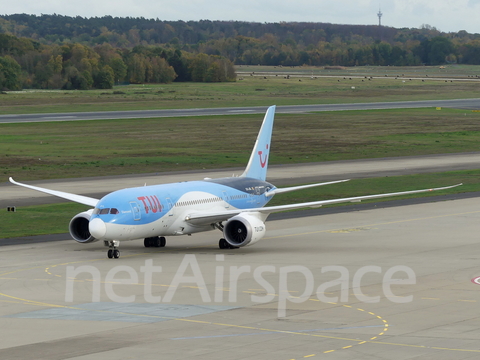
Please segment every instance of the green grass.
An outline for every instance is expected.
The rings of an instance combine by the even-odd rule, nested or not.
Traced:
[[[88,210],[85,206],[73,203],[59,203],[61,204],[48,205],[30,206],[18,208],[16,212],[8,212],[3,209],[0,213],[0,222],[2,225],[0,238],[11,238],[27,236],[50,234],[67,233],[70,220],[75,215],[83,211]]]
[[[480,170],[467,170],[461,171],[409,175],[359,179],[350,180],[349,182],[308,189],[276,196],[268,205],[279,205],[287,203],[292,203],[312,201],[315,199],[331,199],[382,193],[387,193],[421,189],[425,189],[448,186],[463,183],[463,185],[452,189],[440,191],[415,194],[369,201],[386,201],[394,199],[401,199],[433,196],[447,194],[480,191],[480,183],[477,181],[480,176]]]
[[[322,67],[304,66],[292,67],[270,66],[259,66],[241,65],[236,67],[237,73],[242,74],[239,76],[249,75],[253,72],[258,75],[266,73],[275,74],[275,73],[292,74],[304,74],[305,76],[340,75],[344,76],[351,75],[387,76],[395,78],[397,76],[409,78],[410,77],[423,77],[427,76],[432,77],[474,78],[480,74],[480,65],[459,65],[455,64],[442,67],[438,66],[386,66],[388,67],[377,66],[336,67],[334,70],[332,67]]]
[[[437,67],[399,68],[391,67],[353,67],[341,71],[307,67],[287,68],[265,67],[239,67],[238,71],[247,71],[247,74],[239,74],[237,82],[221,83],[183,83],[118,86],[111,90],[67,91],[28,91],[0,94],[0,113],[7,114],[100,111],[219,107],[244,106],[290,105],[415,100],[463,98],[480,97],[479,80],[472,81],[474,74],[480,74],[480,66],[460,67],[452,67],[442,70]],[[446,76],[458,79],[450,83],[433,79],[438,76]],[[395,79],[395,74],[404,74],[412,78]],[[369,82],[364,76],[384,76]],[[284,78],[292,72],[301,77]],[[428,75],[431,79],[423,81],[417,77]],[[350,80],[349,76],[360,76],[363,78]],[[265,76],[258,71],[266,72],[273,76]],[[250,76],[251,71],[255,71],[255,76]]]
[[[232,115],[209,117],[110,120],[16,124],[0,124],[0,172],[5,178],[12,176],[24,180],[114,175],[182,170],[194,170],[245,166],[262,120],[262,115]],[[325,112],[313,114],[277,114],[273,135],[270,164],[283,164],[369,158],[478,151],[480,140],[480,113],[460,110],[448,109],[437,110],[431,108],[360,111]]]
[[[352,180],[346,183],[337,184],[298,191],[275,196],[268,205],[277,205],[318,200],[394,192],[445,186],[452,185],[463,182],[463,186],[441,191],[375,200],[369,201],[386,201],[411,197],[432,196],[453,193],[480,191],[480,184],[477,180],[480,176],[480,170],[470,170],[430,174],[413,175]],[[2,225],[1,238],[11,238],[25,236],[64,233],[68,232],[68,224],[72,217],[78,213],[89,209],[83,205],[67,203],[49,205],[31,206],[17,208],[17,212],[0,211],[0,221]]]

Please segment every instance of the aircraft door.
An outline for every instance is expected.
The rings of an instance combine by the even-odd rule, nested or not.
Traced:
[[[141,220],[141,215],[140,208],[137,202],[132,201],[130,204],[132,211],[133,216],[135,221]]]
[[[255,186],[255,195],[257,196],[255,196],[257,204],[260,204],[260,198],[261,192],[261,188],[257,186],[256,188]]]
[[[228,195],[226,191],[223,191],[223,199],[225,202],[225,208],[228,209],[230,208],[230,205],[228,201]]]
[[[174,214],[174,207],[172,202],[170,198],[166,198],[167,204],[168,202],[169,210],[169,216],[173,216]]]

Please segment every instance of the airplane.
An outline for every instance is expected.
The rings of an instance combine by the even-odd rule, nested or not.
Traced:
[[[349,179],[282,188],[278,188],[266,180],[275,110],[275,105],[268,108],[245,170],[241,176],[214,179],[206,178],[201,181],[192,181],[128,188],[112,192],[100,199],[53,190],[16,182],[10,177],[11,183],[92,207],[92,209],[75,215],[69,223],[69,231],[74,240],[84,244],[101,241],[108,247],[107,258],[120,258],[119,241],[144,239],[144,247],[164,247],[166,243],[165,236],[191,235],[195,233],[219,229],[224,235],[219,241],[219,249],[232,249],[254,244],[264,237],[266,230],[265,222],[270,213],[301,208],[318,207],[328,204],[357,201],[448,189],[459,185],[428,189],[334,199],[275,206],[265,206],[276,194],[349,181]]]

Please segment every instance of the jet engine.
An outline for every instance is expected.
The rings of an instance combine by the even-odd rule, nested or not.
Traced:
[[[237,247],[241,247],[254,244],[264,236],[266,231],[265,224],[262,220],[248,213],[244,213],[235,216],[228,220],[223,229],[225,240],[232,246]]]
[[[93,209],[89,210],[78,214],[73,217],[69,224],[69,231],[74,240],[80,243],[89,243],[94,242],[98,240],[91,235],[89,231],[89,223],[91,215],[92,215]]]

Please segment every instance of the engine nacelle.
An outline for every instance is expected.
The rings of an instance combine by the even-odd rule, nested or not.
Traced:
[[[92,215],[93,209],[78,214],[73,217],[69,224],[69,231],[74,240],[80,243],[89,243],[94,242],[99,240],[90,235],[89,229],[89,223],[91,215]]]
[[[232,218],[225,224],[224,231],[224,236],[226,241],[231,245],[237,247],[241,247],[253,244],[264,237],[266,230],[265,223],[257,217],[247,213],[243,213]]]

